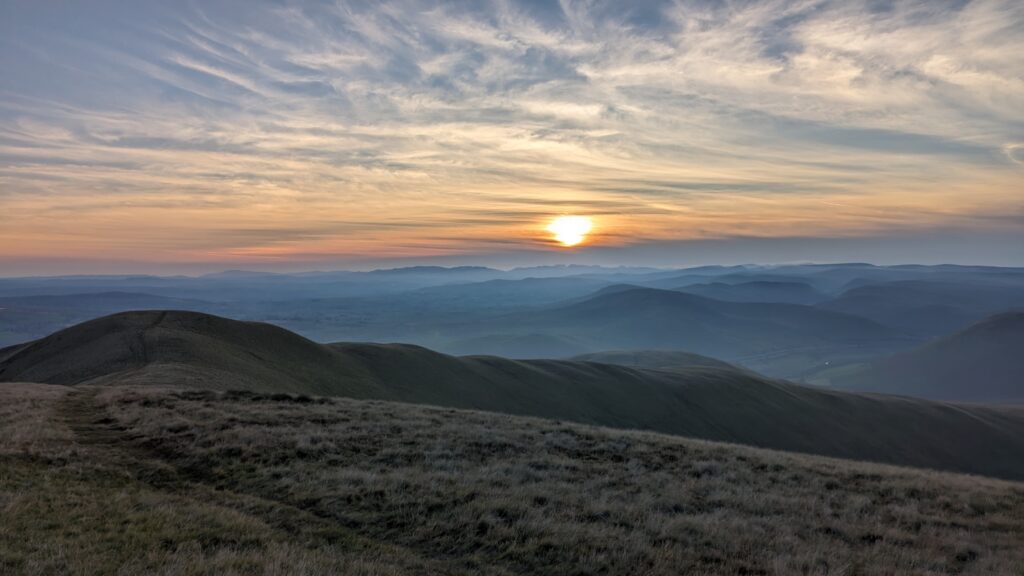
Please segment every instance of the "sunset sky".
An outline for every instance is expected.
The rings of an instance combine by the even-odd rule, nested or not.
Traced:
[[[540,2],[76,2],[0,0],[0,275],[120,272],[196,272],[228,268],[284,270],[419,263],[511,265],[560,262],[661,265],[787,261],[964,262],[1024,265],[1024,1],[959,2]],[[590,216],[594,227],[583,243],[567,249],[552,238],[550,222],[559,215]]]

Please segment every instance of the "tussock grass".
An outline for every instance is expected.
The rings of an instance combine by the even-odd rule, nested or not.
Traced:
[[[373,573],[560,574],[1021,574],[1024,568],[1024,486],[1020,483],[783,453],[641,432],[626,432],[546,420],[381,402],[256,393],[116,387],[85,389],[75,395],[82,411],[103,422],[92,429],[74,426],[91,449],[117,452],[143,469],[168,467],[173,481],[155,481],[142,472],[130,480],[141,491],[175,488],[158,498],[188,498],[213,516],[161,499],[169,521],[181,523],[178,532],[154,530],[125,546],[121,561],[138,563],[161,538],[177,538],[174,550],[194,566],[231,554],[246,554],[252,573],[311,573],[332,568],[322,562],[343,558]],[[296,525],[272,520],[284,512],[304,515],[346,537],[320,541],[310,532],[281,536]],[[24,521],[21,526],[45,540],[55,530]],[[91,558],[96,537],[82,538],[77,553]],[[208,554],[203,551],[204,534],[223,534]],[[133,504],[122,507],[134,532]],[[106,484],[96,483],[96,499],[105,499]],[[37,560],[37,554],[22,552],[23,563]],[[271,554],[267,565],[258,564],[261,552]],[[9,533],[0,542],[10,547]]]

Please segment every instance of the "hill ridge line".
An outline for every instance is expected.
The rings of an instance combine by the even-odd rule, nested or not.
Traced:
[[[40,340],[16,358],[0,361],[0,379],[62,384],[166,386],[386,400],[572,421],[621,429],[637,429],[780,450],[1019,479],[1024,479],[1024,414],[983,406],[949,404],[902,397],[836,391],[774,380],[738,368],[697,366],[668,370],[565,360],[509,360],[498,357],[454,357],[419,347],[357,343],[324,346],[272,325],[229,320],[205,314],[150,311],[113,315],[72,327]]]

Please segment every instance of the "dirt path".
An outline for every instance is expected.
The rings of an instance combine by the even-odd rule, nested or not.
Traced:
[[[96,399],[102,389],[97,388],[81,387],[73,390],[66,395],[59,406],[57,412],[64,422],[74,433],[76,441],[85,447],[96,449],[103,449],[119,455],[125,447],[123,435],[124,429],[115,428],[115,422],[106,412]]]
[[[275,501],[213,487],[204,482],[202,478],[185,472],[162,459],[159,454],[145,448],[110,416],[97,398],[103,389],[83,387],[70,392],[63,400],[57,412],[74,434],[76,442],[86,451],[93,452],[105,462],[121,467],[136,480],[165,491],[208,497],[218,504],[238,509],[246,513],[265,512],[263,520],[272,519],[289,532],[302,533],[307,526],[325,524],[325,520],[307,511]]]
[[[100,387],[80,387],[68,393],[58,404],[56,414],[74,434],[74,440],[86,457],[94,458],[122,471],[133,479],[160,491],[188,497],[212,505],[224,507],[255,518],[286,535],[291,540],[312,545],[341,546],[355,554],[388,558],[401,565],[402,573],[427,575],[452,574],[451,566],[443,565],[408,549],[369,539],[340,525],[333,519],[285,502],[227,490],[214,486],[196,473],[177,468],[154,451],[147,449],[109,414],[98,397],[104,389]]]

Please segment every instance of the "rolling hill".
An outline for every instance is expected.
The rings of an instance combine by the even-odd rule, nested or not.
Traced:
[[[515,280],[501,279],[462,284],[453,284],[429,287],[403,294],[404,298],[417,302],[422,302],[435,306],[446,305],[458,309],[474,307],[505,308],[520,306],[533,306],[546,305],[570,298],[584,296],[608,285],[608,281],[582,277],[553,277],[549,278],[528,278]]]
[[[1024,479],[1024,413],[1015,410],[951,405],[904,398],[836,392],[771,380],[735,368],[699,366],[671,371],[647,370],[599,363],[549,360],[517,361],[494,357],[452,357],[411,345],[351,344],[321,345],[271,325],[240,322],[192,312],[131,312],[100,318],[23,345],[0,350],[0,380],[72,385],[93,384],[179,385],[215,389],[239,389],[275,393],[285,392],[400,401],[502,412],[653,431],[809,453],[953,470]]]
[[[832,385],[847,389],[902,394],[931,399],[978,402],[1024,403],[1024,312],[997,314],[948,337],[939,339],[914,350],[895,355],[852,372],[831,378]]]
[[[679,291],[715,299],[736,302],[786,303],[811,305],[825,300],[829,297],[819,292],[807,283],[791,281],[753,281],[738,283],[713,282],[688,285],[678,288]]]
[[[571,361],[594,362],[660,370],[686,369],[696,367],[704,367],[737,370],[735,366],[717,359],[689,352],[665,350],[617,350],[583,354],[572,357]]]
[[[578,342],[573,338],[540,333],[527,333],[525,334],[492,334],[449,341],[444,343],[441,348],[443,352],[460,356],[493,354],[499,350],[502,357],[522,359],[529,358],[564,358],[586,353],[589,347],[586,343]]]
[[[183,309],[214,313],[218,312],[218,304],[197,300],[175,298],[135,292],[111,291],[107,292],[63,294],[58,295],[34,294],[0,298],[0,348],[46,335],[56,330],[100,316],[128,310],[165,309]]]
[[[179,311],[141,311],[115,314],[79,324],[28,344],[0,349],[0,379],[30,381],[57,384],[73,384],[140,379],[154,384],[169,383],[219,388],[291,391],[310,393],[330,393],[343,383],[347,394],[358,396],[370,395],[372,385],[369,376],[327,348],[271,324],[239,322],[201,313]]]
[[[728,302],[675,291],[627,286],[609,286],[589,298],[541,311],[503,318],[500,324],[495,321],[493,330],[518,330],[568,337],[579,343],[588,344],[592,352],[613,349],[679,349],[729,360],[751,355],[804,348],[845,347],[892,342],[900,345],[905,341],[901,333],[861,317],[797,304]]]
[[[924,280],[897,281],[856,287],[846,291],[836,298],[819,304],[821,308],[865,317],[906,332],[929,337],[943,336],[966,327],[988,316],[1016,308],[1024,309],[1024,282],[1012,281],[982,283],[978,278],[973,282],[959,282]]]

